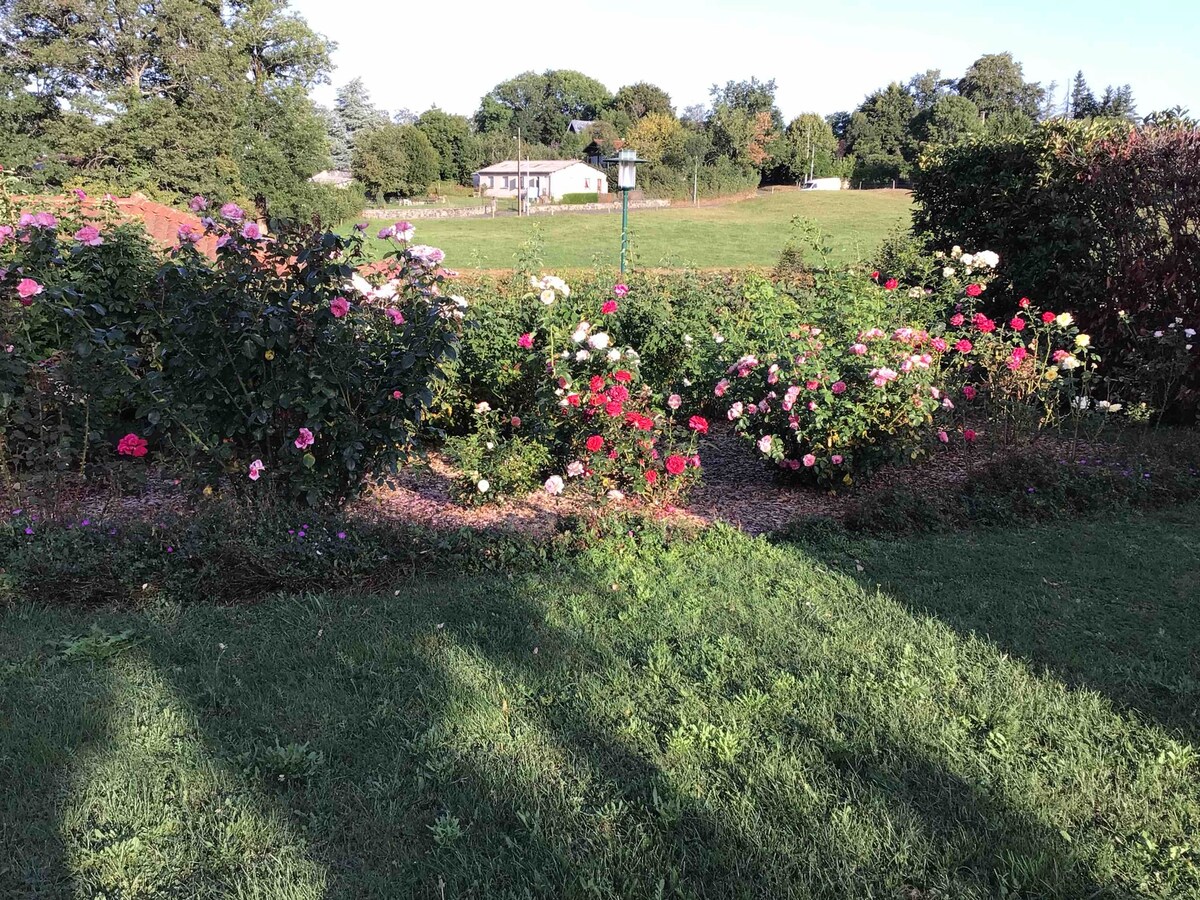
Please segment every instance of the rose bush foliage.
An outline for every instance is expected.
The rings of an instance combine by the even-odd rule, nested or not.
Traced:
[[[340,502],[356,494],[368,475],[386,476],[411,452],[435,387],[456,350],[465,301],[446,292],[440,251],[400,242],[388,259],[383,282],[374,286],[357,273],[363,243],[357,231],[348,238],[310,227],[268,236],[231,203],[196,227],[181,226],[178,246],[161,262],[133,227],[81,221],[76,206],[63,214],[22,215],[6,231],[0,288],[15,299],[4,307],[3,426],[10,457],[32,465],[48,445],[62,464],[85,466],[89,449],[111,459],[122,434],[132,434],[186,466],[210,485],[229,483],[240,489],[273,490],[313,503]],[[204,233],[217,235],[217,260],[200,255],[195,245]],[[46,431],[49,420],[63,423],[57,434]],[[192,206],[202,212],[208,204],[198,197]],[[30,421],[41,433],[31,437]]]

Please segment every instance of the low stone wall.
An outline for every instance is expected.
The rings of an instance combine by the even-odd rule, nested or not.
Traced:
[[[621,211],[621,202],[606,203],[568,204],[539,206],[537,205],[529,207],[528,213],[532,215],[545,215],[568,214],[574,212],[590,212]],[[629,209],[641,209],[664,208],[671,206],[671,200],[660,200],[630,201]]]
[[[387,219],[393,221],[427,219],[449,219],[491,217],[496,214],[495,204],[465,207],[409,207],[385,209],[366,209],[361,216],[370,219]]]

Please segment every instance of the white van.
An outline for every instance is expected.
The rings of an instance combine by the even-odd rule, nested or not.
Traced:
[[[828,177],[826,178],[818,178],[807,181],[802,186],[802,190],[842,190],[842,179],[837,177]]]

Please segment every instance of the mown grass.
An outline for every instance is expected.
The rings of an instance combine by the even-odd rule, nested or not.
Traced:
[[[812,218],[823,228],[833,250],[832,263],[856,261],[870,255],[896,226],[908,224],[912,203],[908,191],[881,191],[809,192],[788,191],[715,207],[635,210],[630,213],[631,240],[634,264],[644,267],[727,267],[775,265],[789,237],[791,220],[797,215]],[[418,242],[441,247],[447,254],[447,265],[457,268],[510,269],[537,231],[544,246],[542,255],[545,267],[558,269],[588,267],[597,263],[618,265],[620,248],[620,214],[565,213],[524,218],[416,220]],[[371,252],[375,258],[387,249],[372,236]],[[371,235],[379,230],[372,221]]]
[[[1200,508],[1152,517],[881,541],[819,531],[802,543],[769,543],[717,527],[692,540],[623,533],[529,573],[401,579],[374,597],[313,591],[243,606],[159,605],[137,611],[12,605],[0,621],[0,895],[51,897],[809,897],[813,898],[1186,897],[1199,893],[1200,739]]]

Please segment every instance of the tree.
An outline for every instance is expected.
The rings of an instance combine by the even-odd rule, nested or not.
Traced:
[[[392,123],[404,125],[411,125],[416,123],[419,116],[408,108],[404,107],[399,109],[391,116]]]
[[[498,84],[481,99],[480,107],[475,116],[475,125],[479,132],[501,131],[513,135],[519,130],[528,139],[552,145],[562,140],[571,119],[595,120],[610,105],[612,98],[603,84],[579,72],[571,70],[548,70],[541,74],[529,71]]]
[[[644,82],[639,82],[634,84],[621,87],[614,96],[611,108],[625,114],[632,123],[652,113],[656,113],[674,117],[674,110],[668,93],[657,86]]]
[[[1094,94],[1088,85],[1081,70],[1078,70],[1074,78],[1068,102],[1069,106],[1067,113],[1068,117],[1076,120],[1094,117],[1098,112],[1099,107]]]
[[[907,84],[907,89],[913,97],[917,109],[921,111],[931,108],[937,99],[948,94],[954,83],[953,79],[942,78],[941,69],[929,69],[924,72],[913,76]]]
[[[834,135],[839,141],[845,139],[846,135],[852,116],[851,112],[847,111],[839,111],[826,116],[826,120],[830,126]]]
[[[1137,120],[1136,107],[1131,86],[1127,84],[1119,87],[1108,86],[1097,106],[1097,115],[1110,118],[1118,118],[1133,121]]]
[[[720,107],[725,107],[742,110],[748,113],[752,120],[758,113],[765,112],[769,114],[772,128],[778,130],[783,128],[782,115],[775,103],[776,83],[774,79],[762,83],[754,76],[747,81],[728,81],[723,87],[715,84],[709,89],[714,111]]]
[[[659,112],[652,112],[639,119],[630,129],[626,137],[626,144],[637,151],[640,157],[653,164],[663,163],[665,157],[679,157],[682,153],[682,147],[685,136],[684,128],[674,116]]]
[[[704,126],[708,120],[711,114],[711,110],[706,104],[694,104],[686,107],[680,117],[682,122],[686,125],[698,128]]]
[[[954,94],[945,94],[938,97],[929,108],[918,113],[912,122],[912,133],[920,143],[951,145],[982,132],[984,127],[977,106],[967,98]]]
[[[351,151],[355,148],[360,135],[389,123],[389,115],[374,105],[370,98],[369,92],[361,78],[354,78],[341,87],[336,93],[335,110],[348,135]]]
[[[884,180],[907,177],[910,166],[916,155],[916,144],[910,127],[915,114],[915,102],[911,94],[896,81],[886,88],[870,94],[853,114],[846,131],[847,149],[856,155],[858,162],[857,176],[869,180]]]
[[[480,164],[481,156],[480,147],[471,131],[467,117],[449,114],[435,107],[422,114],[416,121],[415,125],[429,140],[439,157],[439,178],[443,181],[453,182],[466,185],[470,183],[470,176]]]
[[[1031,120],[1037,119],[1045,91],[1039,83],[1025,81],[1021,64],[1016,62],[1010,52],[988,54],[977,59],[967,70],[956,86],[959,94],[974,102],[984,118],[1005,111],[1017,111],[1023,113]]]
[[[437,153],[428,137],[415,126],[387,124],[367,130],[361,137],[354,149],[352,171],[367,192],[381,202],[386,195],[412,196],[426,191],[438,176],[439,162]]]
[[[316,111],[325,128],[326,136],[333,168],[339,170],[349,170],[351,165],[352,151],[349,132],[341,118],[336,111],[323,107],[318,107]]]
[[[804,113],[791,121],[785,130],[778,160],[784,170],[783,177],[790,181],[799,182],[811,177],[825,177],[833,174],[834,164],[838,143],[828,122],[817,113]]]

